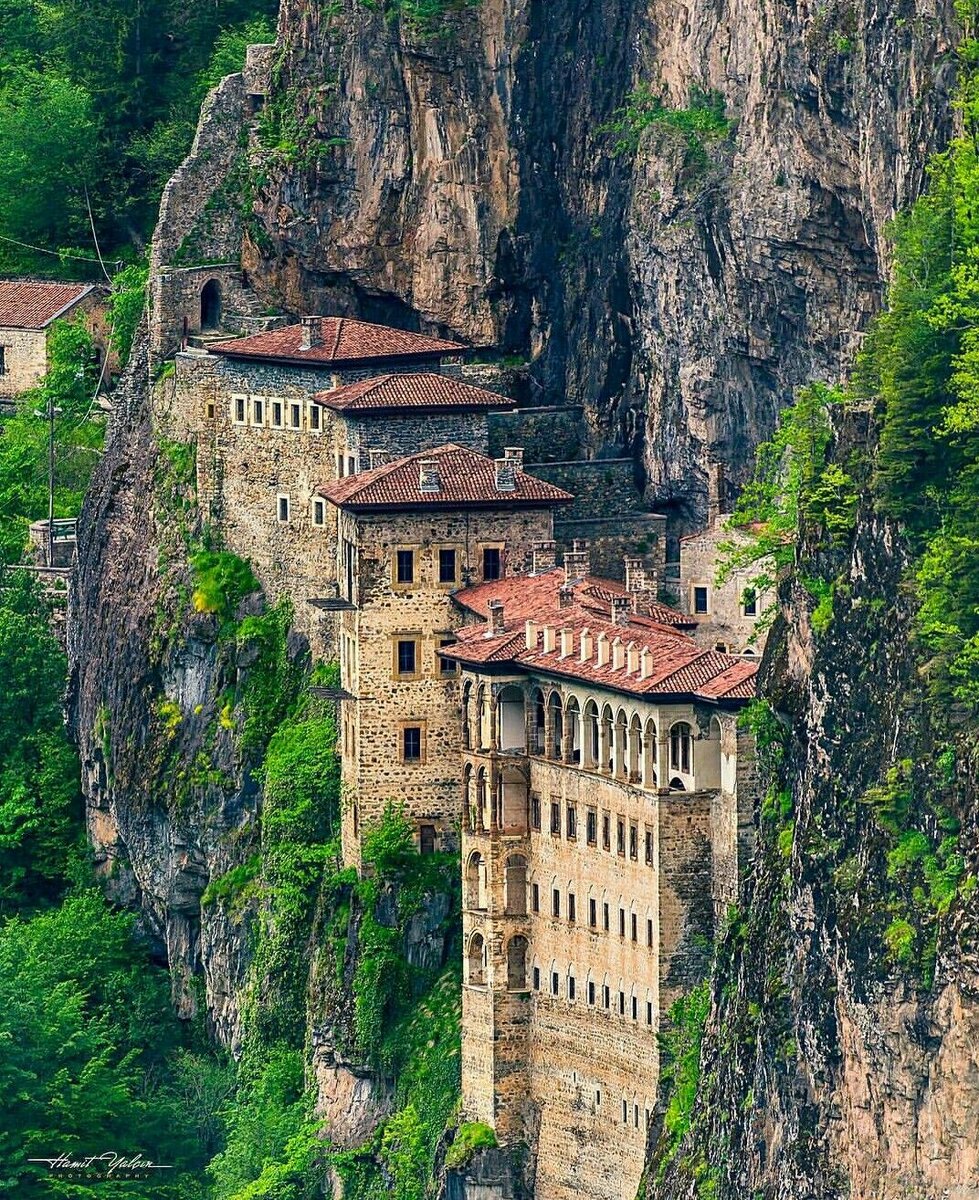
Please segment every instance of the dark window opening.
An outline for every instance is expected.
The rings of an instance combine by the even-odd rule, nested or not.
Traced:
[[[596,845],[597,839],[597,815],[594,811],[589,810],[586,817],[586,832],[587,844],[591,846]]]
[[[551,979],[551,992],[556,997],[559,993],[559,976],[557,972],[552,972]]]
[[[246,418],[245,401],[245,397],[235,397],[235,420],[239,423],[244,423]]]
[[[540,989],[540,968],[535,966],[532,973],[533,977],[533,989],[539,991]]]
[[[405,762],[419,762],[421,758],[421,727],[408,726],[403,729],[403,757]]]
[[[531,828],[536,831],[540,831],[541,825],[541,798],[537,795],[532,795],[530,802]]]
[[[610,906],[606,901],[603,905],[603,927],[607,933],[610,929]]]
[[[632,860],[638,860],[638,828],[631,824],[629,832],[629,855]]]
[[[595,928],[597,927],[597,901],[593,898],[589,898],[589,923],[590,927]]]
[[[455,676],[458,672],[458,664],[453,660],[438,656],[439,674],[443,676]],[[444,649],[455,644],[455,639],[450,637],[448,638],[440,638],[439,643],[440,649]]]
[[[441,548],[439,551],[439,583],[453,583],[457,580],[456,565],[456,549]]]
[[[200,301],[200,327],[202,331],[214,331],[219,329],[221,324],[221,293],[220,286],[216,280],[209,280],[202,289]]]
[[[708,587],[694,587],[694,613],[697,615],[705,615],[709,612],[708,603]]]
[[[552,893],[552,915],[556,918],[560,917],[561,909],[560,893],[559,889],[555,888]]]
[[[502,578],[502,554],[499,547],[484,547],[483,552],[482,575],[484,580],[490,581]]]
[[[594,1005],[596,1001],[596,992],[595,983],[592,981],[588,981],[587,988],[587,997],[589,1005]]]
[[[568,899],[568,918],[569,922],[574,923],[576,920],[576,899],[575,894],[569,892]]]
[[[568,804],[567,811],[567,818],[566,835],[569,840],[576,840],[576,810],[574,806]]]
[[[424,824],[420,826],[420,854],[425,855],[435,854],[436,845],[436,831],[435,826],[428,824]]]
[[[414,582],[414,550],[399,549],[396,553],[396,579],[399,584],[410,583]]]
[[[289,521],[289,498],[286,496],[280,496],[278,499],[278,520],[284,524]]]
[[[569,975],[568,980],[568,999],[571,1001],[575,1000],[576,996],[576,982],[575,977]]]
[[[416,644],[414,640],[398,640],[398,674],[403,675],[410,675],[416,672]]]
[[[532,911],[537,914],[540,910],[540,899],[539,886],[536,882],[531,885],[531,901]]]
[[[561,823],[560,804],[556,802],[551,802],[550,831],[552,835],[560,835],[561,829]]]

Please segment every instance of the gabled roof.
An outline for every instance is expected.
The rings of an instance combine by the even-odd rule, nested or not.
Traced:
[[[55,282],[0,280],[0,327],[26,329],[42,329],[67,312],[94,289],[94,285],[77,283]]]
[[[431,412],[499,409],[513,407],[514,401],[508,397],[476,387],[453,377],[430,372],[384,374],[328,391],[319,392],[313,397],[314,401],[336,411],[368,416],[383,415],[406,409]]]
[[[539,582],[555,572],[539,576],[519,576],[462,590],[454,598],[473,613],[488,612],[488,599],[503,600],[504,631],[493,636],[487,624],[470,625],[458,631],[458,641],[438,653],[472,668],[491,665],[538,672],[579,681],[615,691],[652,698],[699,700],[717,704],[742,703],[754,697],[758,661],[702,648],[680,629],[631,612],[623,624],[611,620],[610,606],[603,614],[594,606],[594,593],[600,590],[612,595],[626,594],[614,581],[587,579],[574,585],[571,603],[562,608],[555,592],[553,604]],[[598,645],[601,636],[608,641],[608,661],[598,665]],[[622,649],[622,664],[616,667],[613,644],[617,639]],[[553,648],[545,650],[544,627],[552,631]],[[561,630],[566,632],[567,646],[562,646]],[[628,648],[633,650],[631,670]]]
[[[506,614],[515,621],[540,620],[542,613],[559,613],[559,594],[566,581],[565,569],[556,567],[538,574],[510,576],[501,580],[476,584],[456,593],[453,598],[463,608],[482,619],[488,619],[490,600],[503,601]],[[610,616],[612,597],[630,596],[624,585],[617,581],[589,575],[574,585],[574,603],[580,609],[606,618]],[[666,605],[643,597],[638,612],[632,613],[631,620],[645,626],[663,625],[674,628],[695,629],[698,623],[696,619]]]
[[[319,489],[319,494],[338,506],[354,510],[446,507],[453,508],[510,506],[515,507],[548,507],[572,502],[574,496],[558,487],[516,468],[514,489],[501,490],[496,487],[496,465],[494,460],[456,444],[448,444],[432,450],[425,450],[365,472],[350,476]],[[422,491],[420,484],[420,464],[429,460],[437,467],[439,491]]]
[[[345,317],[318,317],[320,332],[319,343],[307,350],[301,349],[302,323],[223,342],[209,343],[208,350],[234,358],[283,361],[299,364],[342,364],[376,360],[413,358],[426,359],[462,352],[465,348],[460,344],[415,333]]]

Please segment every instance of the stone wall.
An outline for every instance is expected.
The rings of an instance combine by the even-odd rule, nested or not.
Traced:
[[[518,445],[524,447],[526,462],[571,465],[571,460],[576,459],[581,449],[579,426],[584,409],[579,404],[558,407],[522,408],[492,414],[490,421],[490,452],[495,457],[501,456],[505,446]]]
[[[726,528],[731,517],[722,515],[713,517],[708,529],[680,539],[679,581],[675,600],[680,610],[696,619],[695,639],[707,648],[723,647],[727,652],[761,654],[765,646],[766,630],[759,628],[759,618],[774,601],[773,591],[758,589],[755,600],[757,616],[745,615],[744,590],[755,588],[755,581],[762,572],[771,577],[775,568],[770,560],[763,560],[752,567],[733,570],[722,584],[718,584],[718,569],[724,557],[722,547],[725,543],[744,544],[748,540],[745,534]],[[707,613],[696,613],[695,588],[707,588]]]
[[[12,398],[37,385],[48,368],[47,341],[51,326],[40,330],[12,328],[0,328],[0,345],[4,351],[5,371],[0,376],[0,397]],[[108,355],[105,378],[106,384],[118,371],[118,356],[110,346],[108,321],[105,303],[106,289],[99,288],[87,295],[60,319],[80,323],[90,334],[101,356]]]
[[[257,303],[237,262],[228,262],[189,267],[164,266],[153,274],[150,280],[151,326],[154,353],[157,361],[170,357],[191,338],[202,333],[202,299],[206,288],[217,289],[220,327],[226,329],[233,328],[244,320],[256,320]],[[262,319],[260,323],[265,326],[269,320]]]

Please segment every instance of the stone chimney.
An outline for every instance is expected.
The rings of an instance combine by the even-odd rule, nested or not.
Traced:
[[[527,620],[525,625],[526,641],[526,648],[530,651],[536,651],[538,644],[538,633],[536,624],[532,620]]]
[[[523,466],[524,451],[523,447],[504,447],[504,455],[505,459],[512,461],[516,464],[516,469],[521,470]]]
[[[606,633],[603,631],[598,634],[596,641],[596,664],[600,667],[607,665],[609,658],[609,640]]]
[[[639,677],[641,681],[647,679],[652,673],[652,655],[648,647],[643,647],[639,655]]]
[[[505,458],[495,460],[495,487],[498,492],[514,492],[517,486],[516,475],[519,464],[515,459],[505,457]]]
[[[584,540],[575,539],[571,549],[565,551],[564,560],[566,579],[568,584],[584,579],[590,572],[590,558],[589,543]]]
[[[562,609],[570,608],[574,602],[574,589],[566,583],[559,588],[559,607]]]
[[[424,494],[434,494],[441,492],[441,483],[438,459],[422,459],[419,464],[419,491]]]
[[[370,448],[368,452],[369,469],[372,470],[385,464],[390,460],[390,456],[388,452],[382,449]]]
[[[612,655],[612,668],[615,670],[621,670],[624,664],[624,647],[620,637],[616,636],[612,641],[611,645]]]
[[[629,642],[626,647],[626,669],[629,674],[633,674],[638,670],[639,662],[639,652],[638,648],[634,642]]]
[[[580,636],[580,662],[584,663],[590,661],[593,651],[592,635],[589,627],[582,628]]]
[[[646,574],[642,557],[626,556],[624,561],[625,573],[625,587],[628,592],[632,593],[643,592],[646,588]]]
[[[611,619],[613,624],[618,625],[628,625],[631,606],[631,598],[628,596],[622,596],[614,595],[611,601]]]
[[[552,540],[535,542],[532,546],[532,574],[541,574],[553,569],[556,565],[556,543]]]
[[[300,350],[307,351],[322,345],[322,333],[321,318],[317,316],[301,316]]]
[[[546,624],[543,628],[543,653],[552,653],[555,648],[555,628]]]
[[[488,635],[495,637],[500,636],[505,632],[504,609],[504,604],[502,600],[498,599],[493,599],[488,602],[489,624]]]
[[[563,659],[570,657],[573,651],[573,629],[570,627],[563,627],[560,632],[560,658]]]

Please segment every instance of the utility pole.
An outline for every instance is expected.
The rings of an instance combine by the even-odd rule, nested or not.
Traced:
[[[55,408],[53,397],[49,396],[47,401],[49,466],[48,491],[48,567],[54,567],[53,542],[54,498],[55,458],[54,426]]]

